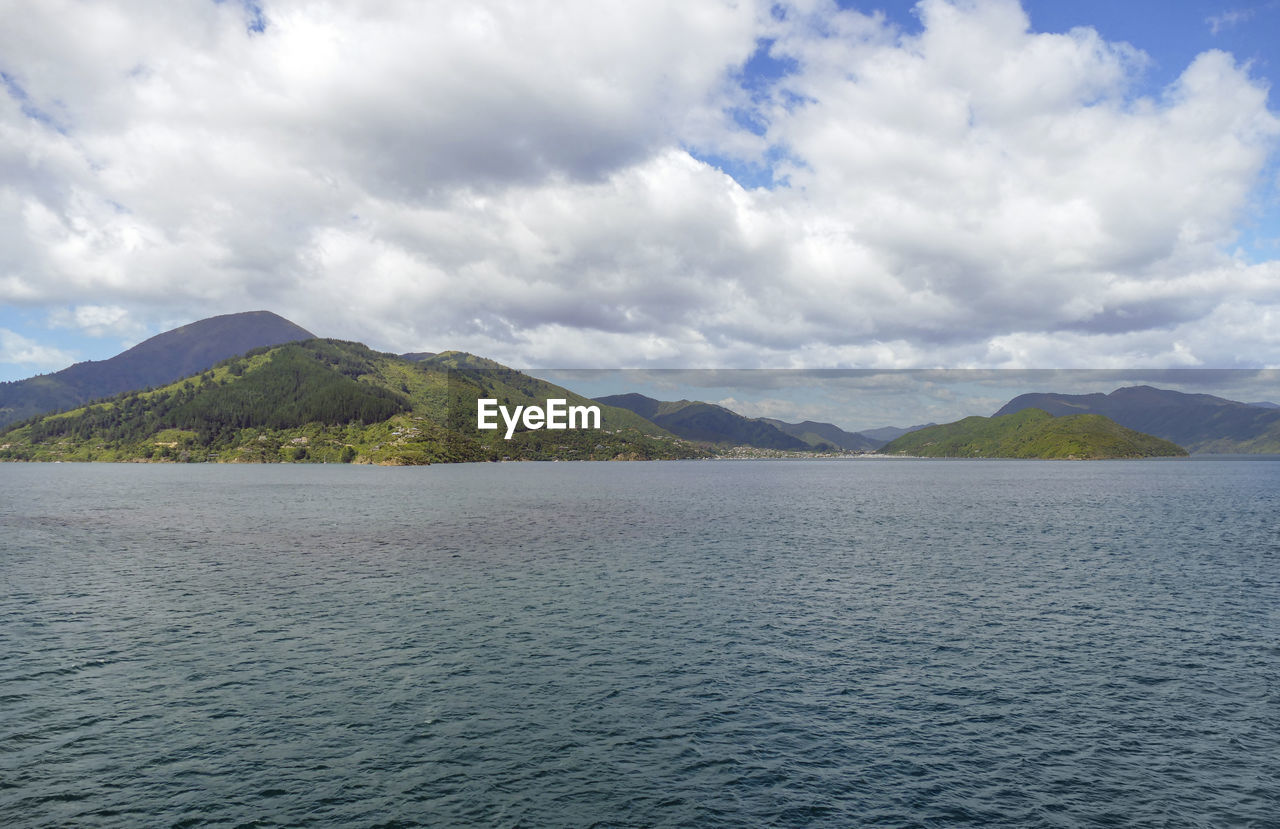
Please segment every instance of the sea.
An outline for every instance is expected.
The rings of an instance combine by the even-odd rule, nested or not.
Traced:
[[[0,464],[0,825],[8,827],[376,826],[595,827],[725,826],[1280,827],[1280,459],[1195,458],[1145,461],[799,460],[469,464],[406,468],[329,465]]]

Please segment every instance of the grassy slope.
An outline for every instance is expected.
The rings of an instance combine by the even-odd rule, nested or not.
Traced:
[[[884,447],[881,453],[937,457],[1084,459],[1125,458],[1186,455],[1185,450],[1170,442],[1125,428],[1102,416],[1090,414],[1054,417],[1039,409],[1025,409],[1016,413],[988,418],[974,416],[949,424],[930,427],[901,436]]]
[[[59,415],[37,418],[0,433],[0,459],[104,461],[165,460],[363,462],[397,465],[436,462],[511,459],[594,459],[688,457],[704,454],[627,411],[602,409],[603,430],[517,432],[510,442],[495,432],[475,430],[475,399],[494,396],[519,406],[559,396],[583,405],[585,398],[491,362],[456,353],[417,363],[378,353],[356,343],[314,340],[250,352],[226,361],[207,372],[151,391],[125,394]]]

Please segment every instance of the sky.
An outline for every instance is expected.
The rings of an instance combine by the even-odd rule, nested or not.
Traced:
[[[1280,367],[1280,99],[1280,2],[1074,2],[970,0],[907,2],[419,2],[0,0],[0,381],[108,357],[149,336],[212,314],[269,309],[316,333],[396,352],[462,349],[522,368],[735,369],[1252,369]]]

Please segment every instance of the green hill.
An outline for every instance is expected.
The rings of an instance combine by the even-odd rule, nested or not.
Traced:
[[[417,362],[375,352],[358,343],[316,339],[250,351],[196,375],[154,390],[126,392],[62,414],[35,417],[0,432],[0,460],[277,462],[286,461],[378,463],[392,465],[511,459],[631,459],[699,457],[703,452],[628,411],[602,406],[601,429],[548,430],[519,428],[508,441],[501,432],[476,429],[476,400],[494,397],[505,406],[544,404],[548,398],[564,398],[572,405],[588,405],[586,398],[496,363],[458,352],[446,352]]]
[[[1024,409],[1014,413],[989,417],[972,416],[953,423],[923,428],[895,439],[881,449],[881,453],[930,457],[1079,459],[1132,458],[1187,455],[1186,450],[1168,441],[1128,429],[1101,415],[1089,414],[1055,417],[1040,409]]]
[[[107,360],[78,363],[55,373],[0,384],[0,427],[39,414],[78,406],[91,400],[124,392],[165,384],[208,369],[218,362],[254,348],[313,338],[314,334],[267,310],[217,316],[194,322],[155,336]]]

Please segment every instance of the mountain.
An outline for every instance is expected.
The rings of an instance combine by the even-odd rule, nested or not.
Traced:
[[[794,451],[873,451],[884,443],[860,434],[848,432],[830,423],[807,421],[792,423],[770,418],[748,418],[718,405],[694,401],[661,401],[635,392],[596,398],[600,402],[627,409],[685,439],[710,443]]]
[[[1257,402],[1252,402],[1245,404],[1249,406],[1270,409],[1280,409],[1280,404],[1268,401],[1261,401]]]
[[[1194,452],[1231,453],[1280,453],[1280,410],[1256,406],[1205,394],[1191,394],[1145,386],[1119,388],[1109,394],[1072,395],[1051,393],[1020,394],[996,412],[997,416],[1037,407],[1054,415],[1090,413],[1106,416],[1124,426],[1172,441]]]
[[[932,422],[925,424],[917,425],[909,427],[900,427],[888,426],[865,430],[860,431],[859,434],[878,442],[882,445],[903,435],[937,424]]]
[[[872,439],[862,434],[849,432],[831,423],[808,421],[797,423],[791,423],[769,418],[760,418],[761,422],[766,423],[789,435],[803,441],[815,450],[826,451],[838,450],[867,452],[874,451],[883,445],[884,441]]]
[[[684,439],[706,443],[795,451],[811,451],[813,447],[801,439],[785,433],[767,422],[745,417],[719,405],[695,401],[661,401],[634,393],[595,398],[600,403],[627,409]]]
[[[162,385],[205,370],[222,360],[255,348],[315,337],[310,332],[271,312],[256,311],[217,316],[194,322],[155,336],[107,360],[82,362],[51,374],[0,384],[0,427],[42,413],[74,407],[95,399],[133,390]]]
[[[69,412],[32,419],[0,432],[0,460],[69,460],[92,461],[202,460],[229,462],[361,462],[393,465],[508,459],[630,459],[700,457],[708,454],[627,410],[601,406],[601,427],[555,430],[518,427],[508,441],[500,430],[477,429],[477,400],[490,397],[509,407],[545,404],[548,399],[563,398],[570,405],[591,405],[586,398],[496,363],[458,352],[444,352],[418,362],[376,352],[358,343],[314,339],[252,350],[221,362],[208,370],[154,390],[125,392]]]
[[[596,398],[598,402],[626,409],[652,422],[659,413],[659,409],[663,406],[663,402],[637,393],[627,393]]]
[[[990,417],[972,416],[953,423],[924,428],[895,439],[882,449],[881,453],[933,457],[1078,459],[1131,458],[1187,455],[1186,451],[1171,442],[1126,428],[1101,415],[1085,414],[1054,416],[1042,409],[1028,408],[1012,413]]]

